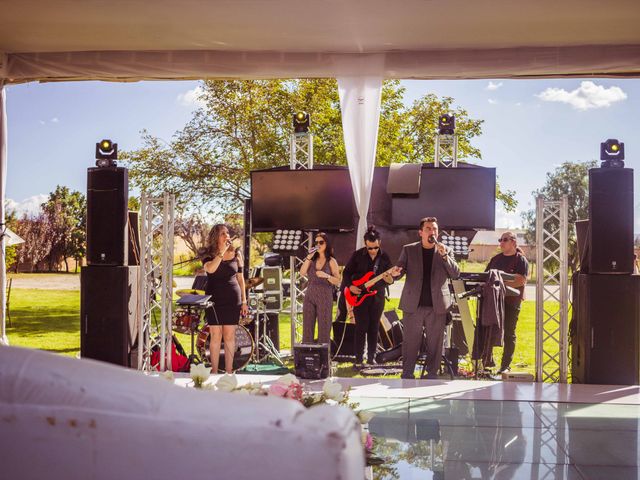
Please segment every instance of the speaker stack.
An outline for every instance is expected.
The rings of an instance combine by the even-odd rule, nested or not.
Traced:
[[[576,225],[578,232],[578,245],[581,261],[580,272],[573,275],[573,315],[570,333],[572,346],[571,357],[572,379],[574,383],[605,384],[640,384],[640,276],[634,275],[633,192],[633,170],[619,166],[594,168],[589,171],[589,222]]]
[[[81,356],[128,367],[133,366],[131,353],[136,341],[138,328],[137,318],[139,246],[137,213],[130,218],[128,211],[128,175],[126,169],[109,162],[107,166],[88,168],[87,185],[87,265],[81,268]],[[129,242],[129,229],[133,233]]]

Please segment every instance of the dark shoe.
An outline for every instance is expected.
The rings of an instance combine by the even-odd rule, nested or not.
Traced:
[[[438,379],[438,375],[434,373],[430,373],[425,376],[426,379]]]
[[[376,359],[369,359],[371,360],[367,360],[367,365],[372,366],[377,364],[378,363],[374,360]]]
[[[401,379],[411,380],[415,380],[415,377],[412,375],[403,375],[405,374],[401,375]]]

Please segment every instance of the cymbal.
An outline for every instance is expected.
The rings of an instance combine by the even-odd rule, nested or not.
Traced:
[[[253,288],[263,283],[264,279],[261,277],[253,277],[246,280],[246,288],[249,289]]]
[[[181,290],[176,290],[175,293],[177,296],[182,297],[186,295],[205,295],[205,291],[201,290],[193,289],[179,289]]]

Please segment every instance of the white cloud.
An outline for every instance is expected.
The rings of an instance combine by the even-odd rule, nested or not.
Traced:
[[[495,221],[496,228],[505,228],[518,229],[522,228],[522,224],[521,211],[517,208],[515,212],[506,212],[502,204],[498,203],[496,206],[496,223]]]
[[[38,124],[45,125],[46,122],[42,120],[37,121],[40,123]]]
[[[502,86],[503,86],[503,82],[493,83],[495,82],[490,81],[488,85],[484,88],[489,91],[494,91],[498,89]]]
[[[563,89],[557,88],[548,88],[536,96],[544,101],[565,103],[570,105],[574,108],[582,111],[595,108],[602,108],[611,106],[612,104],[626,99],[627,95],[620,87],[614,86],[607,88],[601,85],[597,85],[593,82],[589,81],[582,81],[579,87],[569,92]]]
[[[39,194],[27,198],[20,202],[17,202],[8,198],[6,200],[6,209],[15,211],[19,219],[25,214],[28,216],[36,216],[40,211],[40,205],[48,200],[48,195],[44,194]]]
[[[177,98],[178,104],[189,107],[203,108],[205,106],[205,102],[200,98],[203,93],[203,90],[201,86],[196,86],[196,87],[183,93],[178,94]]]
[[[56,117],[52,117],[50,121],[53,123],[59,123],[59,119]]]
[[[497,100],[491,99],[492,98],[488,99],[488,103],[494,105],[492,104],[496,104],[498,103]]]

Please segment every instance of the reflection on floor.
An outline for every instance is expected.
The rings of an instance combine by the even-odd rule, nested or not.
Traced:
[[[578,479],[595,479],[618,480],[639,478],[640,444],[639,440],[640,386],[571,385],[458,380],[418,380],[339,378],[339,382],[352,387],[351,398],[376,415],[368,425],[376,440],[376,454],[387,460],[382,466],[374,467],[373,478],[378,479]],[[270,382],[278,377],[239,375],[241,383],[256,381]],[[309,388],[321,388],[323,381],[307,381]]]

